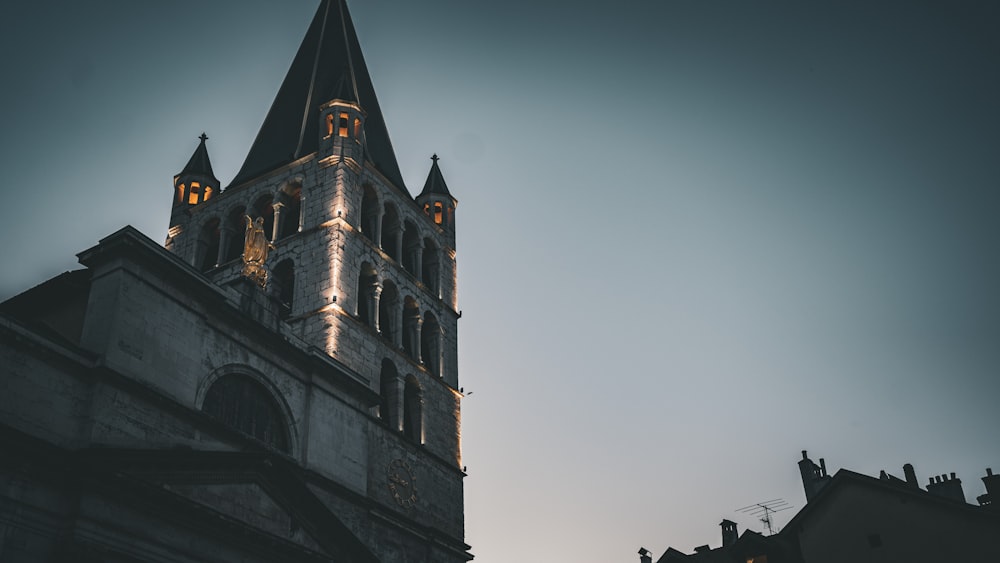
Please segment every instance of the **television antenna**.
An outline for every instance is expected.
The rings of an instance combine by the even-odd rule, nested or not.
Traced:
[[[767,531],[767,535],[773,535],[778,531],[775,526],[773,514],[779,512],[793,508],[794,507],[784,500],[779,498],[757,503],[738,509],[736,511],[756,518],[763,523]]]

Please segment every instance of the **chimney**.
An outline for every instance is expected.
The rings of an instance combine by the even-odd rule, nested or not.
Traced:
[[[817,465],[809,459],[808,455],[806,450],[802,450],[802,459],[798,463],[807,501],[811,501],[828,482],[832,478],[826,473],[825,460],[820,460],[821,465]]]
[[[640,563],[652,563],[651,552],[642,546],[638,552],[640,556]]]
[[[966,501],[960,480],[953,471],[950,476],[945,474],[931,478],[930,482],[927,487],[928,493],[965,503]]]
[[[725,518],[720,524],[722,531],[722,547],[728,547],[735,544],[738,537],[737,524]]]
[[[1000,474],[995,476],[991,468],[986,468],[986,476],[981,478],[987,490],[986,494],[980,495],[977,499],[980,505],[985,506],[989,506],[994,509],[1000,509]]]
[[[711,551],[711,548],[707,545],[703,545],[694,548],[695,553],[705,553]]]
[[[919,488],[918,482],[913,465],[908,463],[903,466],[903,469],[906,483],[910,486],[914,488]]]

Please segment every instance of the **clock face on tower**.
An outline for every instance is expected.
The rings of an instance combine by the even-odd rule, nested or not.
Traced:
[[[405,508],[410,508],[417,502],[417,494],[415,478],[409,465],[404,461],[400,459],[395,459],[388,464],[387,474],[388,480],[388,487],[396,502],[401,506]]]

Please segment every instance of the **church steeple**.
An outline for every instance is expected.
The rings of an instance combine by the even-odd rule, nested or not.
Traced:
[[[214,174],[209,157],[206,144],[208,137],[203,132],[199,137],[200,143],[181,172],[174,176],[174,200],[171,216],[171,226],[175,225],[180,219],[180,214],[190,207],[208,200],[219,192],[220,183]]]
[[[448,233],[453,243],[455,231],[455,220],[454,213],[458,201],[451,195],[438,164],[439,158],[435,153],[431,158],[432,165],[422,191],[415,199],[417,203],[429,217],[447,233]]]
[[[315,16],[243,165],[231,185],[237,186],[298,159],[321,150],[321,140],[329,136],[324,128],[331,126],[326,114],[334,101],[351,108],[348,126],[353,133],[356,118],[363,122],[363,135],[359,135],[359,155],[372,164],[402,193],[406,191],[389,136],[347,7],[345,0],[323,0]],[[333,117],[339,132],[341,112],[339,107]]]

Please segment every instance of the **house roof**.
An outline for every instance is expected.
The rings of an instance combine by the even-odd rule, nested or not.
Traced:
[[[408,196],[376,96],[346,4],[346,0],[323,0],[306,34],[242,167],[230,185],[237,186],[298,159],[318,151],[320,105],[335,99],[356,103],[366,112],[365,137],[365,158],[400,190]]]
[[[919,502],[933,505],[940,509],[970,514],[986,518],[993,518],[1000,522],[1000,511],[985,510],[981,507],[956,500],[932,493],[918,487],[912,486],[906,482],[897,478],[885,479],[876,478],[841,468],[824,487],[786,524],[783,530],[793,530],[806,519],[822,504],[833,498],[837,491],[850,486],[858,486],[904,496]]]

